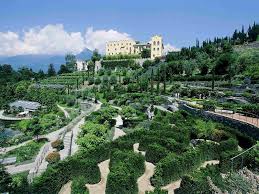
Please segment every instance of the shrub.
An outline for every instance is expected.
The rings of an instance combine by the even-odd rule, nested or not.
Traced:
[[[63,149],[64,149],[64,145],[62,140],[58,139],[58,140],[52,142],[51,144],[52,148],[57,149],[59,151]]]
[[[89,194],[89,193],[85,185],[87,182],[87,178],[86,178],[83,176],[79,176],[77,177],[74,179],[73,179],[71,187],[71,194]]]
[[[137,183],[137,179],[144,171],[144,157],[131,151],[124,151],[116,150],[112,153],[111,157],[110,166],[110,173],[109,173],[107,182],[106,191],[107,194],[120,194],[137,193],[137,190],[138,192],[136,181]]]
[[[156,163],[163,158],[169,153],[167,149],[164,147],[156,143],[154,143],[147,146],[146,156],[146,160],[152,162],[152,163]]]
[[[89,77],[88,82],[89,86],[90,85],[94,84],[94,78],[93,77]]]
[[[95,79],[95,85],[97,85],[101,84],[101,79],[99,77]]]
[[[218,146],[214,144],[203,143],[198,146],[194,149],[191,149],[187,151],[182,154],[177,156],[173,153],[168,154],[167,156],[157,163],[157,164],[154,176],[153,175],[152,181],[156,186],[160,186],[165,185],[180,178],[185,174],[189,173],[198,168],[201,164],[203,162],[206,160],[214,159],[219,157],[218,154]]]
[[[51,152],[53,153],[49,153],[46,158],[46,161],[50,164],[54,164],[59,162],[60,160],[60,154],[57,152]]]

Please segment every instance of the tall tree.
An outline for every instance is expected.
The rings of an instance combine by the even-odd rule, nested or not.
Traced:
[[[69,73],[70,71],[67,66],[67,65],[62,64],[60,67],[60,71],[59,69],[58,74],[60,74]]]
[[[101,59],[101,55],[99,54],[97,49],[96,48],[93,52],[93,54],[91,58],[91,59],[95,64],[95,62],[100,60]]]
[[[47,73],[49,77],[57,75],[56,74],[56,72],[54,67],[53,64],[50,64],[48,69],[48,73]]]
[[[154,79],[153,81],[154,78],[152,77],[154,77],[153,72],[153,68],[151,72],[151,77],[150,81],[151,83],[150,82],[151,86],[151,94],[153,95],[154,84],[153,83]]]
[[[150,58],[151,56],[151,50],[146,48],[142,50],[141,54],[141,58]]]
[[[160,70],[158,67],[157,74],[157,94],[161,93],[160,92]]]
[[[68,54],[65,56],[66,66],[70,73],[71,72],[72,72],[76,70],[76,56],[72,54]]]

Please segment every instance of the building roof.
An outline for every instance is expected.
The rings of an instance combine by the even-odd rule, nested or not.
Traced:
[[[19,100],[17,101],[16,101],[12,103],[9,104],[11,108],[12,107],[21,107],[26,110],[37,110],[41,105],[41,104],[37,102],[27,101]]]

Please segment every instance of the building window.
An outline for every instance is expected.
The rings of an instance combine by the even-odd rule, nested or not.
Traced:
[[[155,51],[155,48],[153,48],[153,51]]]
[[[157,51],[159,51],[159,48],[157,48]]]
[[[161,42],[157,41],[157,45],[161,44],[159,43]]]
[[[156,43],[157,42],[153,41],[153,45],[156,45]]]

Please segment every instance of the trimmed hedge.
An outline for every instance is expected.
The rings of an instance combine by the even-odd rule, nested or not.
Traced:
[[[218,147],[216,144],[202,143],[194,149],[191,149],[185,152],[181,155],[177,155],[173,153],[168,154],[165,158],[158,162],[156,168],[154,176],[152,177],[152,181],[155,186],[162,186],[168,184],[173,181],[175,181],[179,179],[185,174],[187,174],[198,168],[204,161],[218,158]]]
[[[37,193],[43,194],[58,193],[62,186],[68,182],[69,180],[73,180],[75,178],[79,176],[84,176],[87,183],[93,184],[99,182],[100,180],[100,172],[98,167],[96,161],[89,158],[79,160],[79,159],[75,157],[71,157],[66,160],[62,161],[55,165],[48,167],[46,171],[39,177],[35,178],[32,184],[32,193],[39,194]]]
[[[103,68],[104,67],[106,69],[115,69],[116,67],[125,68],[134,68],[136,65],[134,60],[130,59],[125,59],[127,60],[112,60],[102,61],[101,63]]]
[[[106,188],[106,194],[122,194],[137,193],[138,191],[137,182],[137,178],[141,176],[144,172],[145,167],[144,166],[144,158],[141,154],[137,154],[132,151],[124,151],[116,150],[112,153],[110,163],[110,174],[109,172]]]

